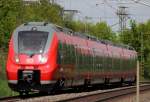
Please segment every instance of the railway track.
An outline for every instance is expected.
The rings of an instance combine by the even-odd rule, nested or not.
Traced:
[[[50,96],[36,94],[25,97],[21,97],[17,96],[11,97],[2,98],[1,97],[0,102],[14,102],[18,101],[25,102],[41,102],[45,101],[50,102],[88,102],[86,101],[91,102],[100,102],[98,101],[102,102],[111,101],[109,100],[117,98],[132,94],[135,94],[136,88],[137,87],[133,86],[127,87],[129,86],[125,87],[117,88],[113,89],[101,90],[96,91],[98,90],[93,91],[83,92],[79,92],[75,93],[71,92],[67,92],[65,93],[63,92],[59,94],[49,95]],[[146,85],[141,85],[140,87],[140,91],[145,91],[150,90],[150,84],[144,84]]]
[[[21,100],[22,99],[18,96],[11,96],[13,97],[8,97],[0,98],[0,102],[13,102]]]
[[[0,98],[0,102],[14,102],[23,100],[32,98],[41,96],[45,96],[46,95],[42,95],[38,93],[35,93],[31,94],[22,96],[18,95],[18,96],[4,97]]]
[[[122,97],[128,95],[135,94],[136,90],[136,87],[134,86],[130,86],[132,87],[127,87],[116,89],[114,89],[102,92],[91,94],[79,97],[69,98],[71,99],[66,99],[58,101],[59,102],[88,102],[86,101],[93,102],[105,102],[109,101],[110,102],[112,99]],[[148,85],[142,85],[140,86],[140,90],[141,92],[144,91],[150,90],[150,84],[146,84]]]

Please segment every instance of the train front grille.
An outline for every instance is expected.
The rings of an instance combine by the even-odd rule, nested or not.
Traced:
[[[25,83],[34,84],[32,83],[36,84],[40,84],[40,71],[38,70],[18,70],[18,83],[27,82]]]

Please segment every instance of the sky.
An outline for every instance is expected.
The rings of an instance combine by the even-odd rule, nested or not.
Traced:
[[[111,26],[119,22],[119,18],[116,13],[118,9],[119,6],[123,6],[127,7],[126,10],[129,15],[127,16],[131,19],[133,19],[137,21],[138,22],[146,22],[149,18],[150,20],[150,0],[138,0],[140,1],[136,3],[132,0],[55,0],[56,3],[61,5],[65,9],[73,10],[77,10],[80,12],[76,14],[75,15],[75,19],[81,20],[83,21],[95,23],[100,21],[104,21],[108,23],[112,28],[115,32],[116,31],[119,29],[119,25]],[[129,19],[127,22],[127,27],[129,27]],[[85,17],[88,17],[88,19],[85,19]]]

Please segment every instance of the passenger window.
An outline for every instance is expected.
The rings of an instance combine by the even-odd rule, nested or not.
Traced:
[[[61,64],[61,56],[59,51],[58,49],[57,58],[57,63],[60,64]]]
[[[62,60],[62,42],[59,42],[58,46],[57,59],[57,63],[60,64],[61,64]]]

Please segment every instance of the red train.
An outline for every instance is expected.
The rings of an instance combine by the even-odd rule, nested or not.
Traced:
[[[7,74],[8,83],[11,89],[18,92],[22,93],[26,93],[34,91],[48,92],[59,87],[71,87],[81,85],[90,85],[100,83],[107,84],[117,82],[123,83],[126,82],[135,82],[136,78],[136,66],[137,54],[135,50],[131,47],[117,44],[113,44],[107,41],[99,40],[98,39],[85,34],[80,34],[72,31],[65,28],[62,28],[53,24],[46,23],[40,22],[30,22],[22,25],[16,28],[13,33],[9,45],[9,50],[6,70]]]

